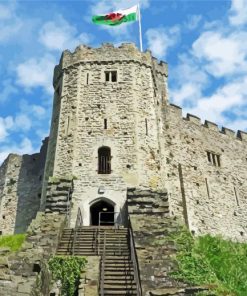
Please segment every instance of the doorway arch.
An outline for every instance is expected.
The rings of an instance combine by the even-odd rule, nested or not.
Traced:
[[[110,201],[107,199],[99,199],[90,206],[90,224],[92,225],[99,226],[97,225],[113,226],[114,224],[114,204]]]

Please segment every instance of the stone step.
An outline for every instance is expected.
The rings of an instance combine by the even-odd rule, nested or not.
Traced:
[[[107,290],[129,290],[127,291],[132,290],[136,290],[136,285],[118,284],[117,283],[114,285],[104,284],[104,289]]]
[[[132,275],[114,274],[116,275],[106,275],[105,273],[105,278],[104,276],[105,281],[117,281],[115,280],[120,281],[134,281],[134,274]]]
[[[137,295],[137,292],[135,291],[131,291],[121,290],[123,291],[118,290],[114,291],[105,289],[104,292],[104,296],[112,296],[121,295],[126,296],[124,295],[128,296]],[[101,295],[101,292],[98,294]]]
[[[134,279],[135,278],[124,279],[126,278],[122,279],[117,278],[107,279],[105,277],[104,281],[105,285],[113,285],[111,286],[118,285],[132,285],[136,287],[136,285]]]

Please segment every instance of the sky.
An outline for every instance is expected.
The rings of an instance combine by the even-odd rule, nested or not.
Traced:
[[[9,153],[30,154],[39,151],[42,139],[48,135],[52,108],[53,94],[52,79],[54,66],[58,64],[62,51],[68,49],[72,52],[80,44],[96,47],[107,41],[117,46],[124,42],[134,42],[139,47],[138,21],[114,27],[98,26],[91,22],[92,15],[103,14],[133,6],[139,0],[71,0],[47,1],[43,0],[17,1],[0,0],[0,161],[0,165]],[[247,130],[247,0],[140,0],[142,20],[143,50],[150,49],[155,57],[168,63],[169,67],[169,76],[168,81],[170,102],[183,107],[184,114],[190,113],[234,130]]]

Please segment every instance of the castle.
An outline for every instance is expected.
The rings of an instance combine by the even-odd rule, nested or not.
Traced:
[[[178,218],[196,235],[209,233],[240,241],[246,241],[247,233],[247,134],[239,130],[235,136],[234,131],[224,127],[220,130],[216,124],[208,121],[202,123],[199,117],[189,114],[183,119],[181,108],[168,102],[168,68],[166,63],[157,61],[149,51],[141,53],[134,44],[123,44],[117,48],[110,44],[104,44],[99,48],[92,48],[82,45],[76,48],[75,52],[64,51],[59,64],[54,69],[54,96],[52,120],[49,139],[44,140],[40,153],[32,155],[9,155],[0,168],[0,234],[23,233],[39,211],[50,212],[69,211],[70,225],[75,225],[78,209],[81,210],[84,225],[126,223],[126,201],[129,188],[137,188],[155,193],[167,192],[170,216]],[[73,188],[68,198],[65,191],[63,201],[54,191],[56,179],[73,179]],[[145,212],[149,211],[148,202],[145,206]],[[67,208],[68,200],[72,206]]]

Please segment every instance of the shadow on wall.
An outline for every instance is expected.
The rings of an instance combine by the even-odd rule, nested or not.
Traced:
[[[17,190],[16,194],[17,206],[16,216],[14,229],[14,233],[21,233],[25,232],[31,222],[35,217],[40,208],[42,184],[46,155],[47,150],[48,138],[46,138],[43,142],[40,152],[32,155],[23,155],[19,172],[19,175],[17,179]]]

